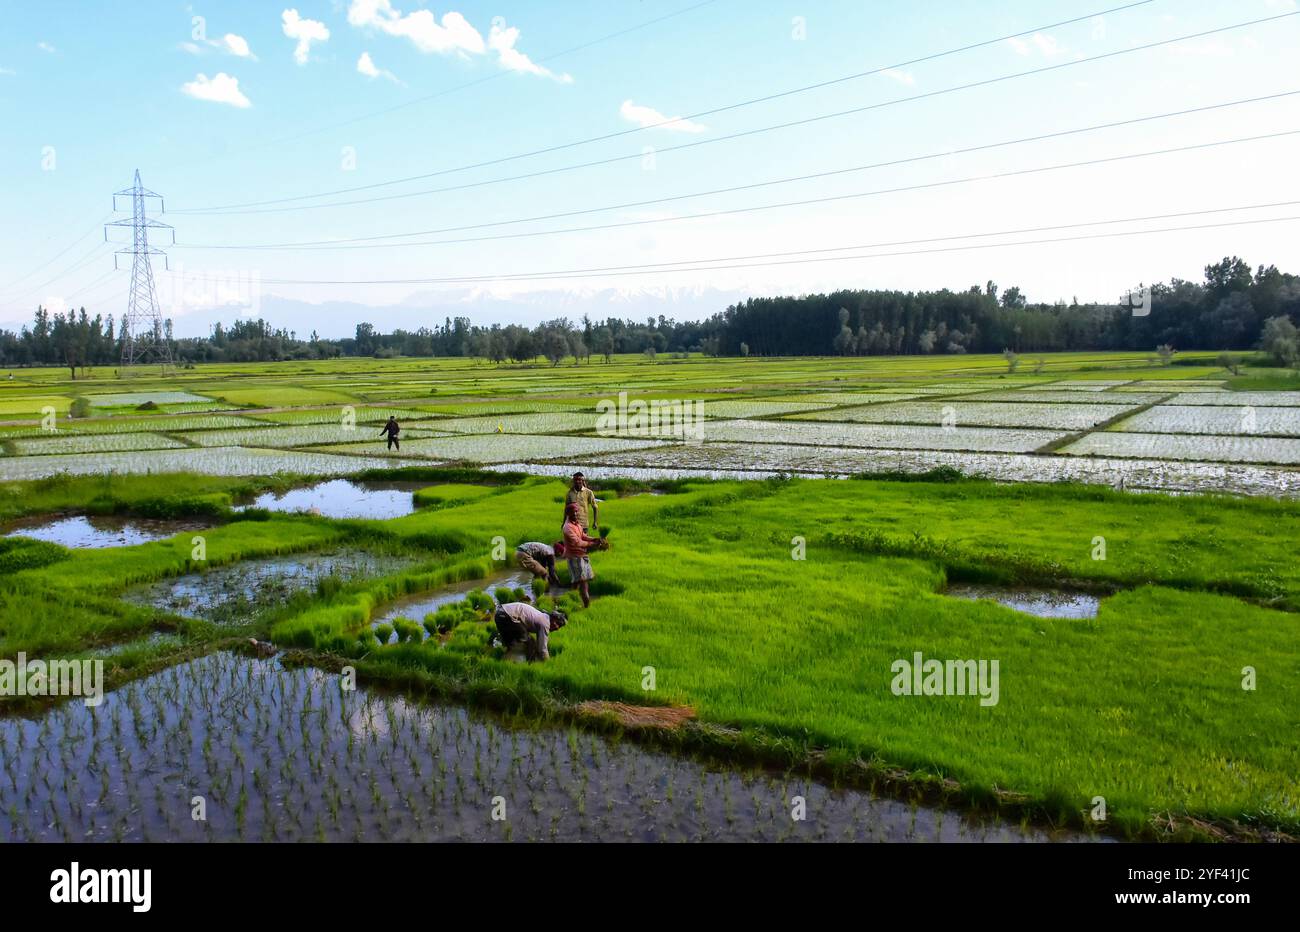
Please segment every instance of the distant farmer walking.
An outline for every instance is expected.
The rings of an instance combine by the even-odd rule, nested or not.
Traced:
[[[525,640],[528,660],[549,660],[549,633],[564,627],[568,620],[563,612],[556,611],[545,613],[524,602],[510,602],[498,606],[495,612],[494,620],[503,644],[507,650],[516,643]]]
[[[571,485],[566,495],[565,504],[565,517],[567,521],[571,508],[576,506],[578,510],[578,522],[583,532],[587,532],[592,528],[599,528],[597,503],[593,491],[586,485],[583,473],[579,472],[573,475]]]
[[[549,584],[556,586],[559,582],[556,572],[556,555],[553,547],[544,543],[535,541],[520,544],[516,550],[516,557],[519,566],[537,578],[546,578]]]
[[[589,581],[595,577],[587,554],[590,548],[600,546],[600,541],[587,535],[579,522],[580,516],[579,505],[575,503],[568,506],[568,516],[563,529],[563,546],[568,565],[571,584],[579,590],[584,607],[590,606]]]
[[[381,429],[380,434],[387,434],[387,449],[391,450],[396,447],[400,451],[400,442],[398,438],[401,428],[394,416],[390,416],[388,420]]]

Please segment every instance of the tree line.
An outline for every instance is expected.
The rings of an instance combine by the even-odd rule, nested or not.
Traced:
[[[1300,317],[1300,277],[1231,257],[1207,266],[1203,282],[1177,280],[1137,289],[1132,297],[1112,303],[1029,303],[1017,286],[1001,290],[993,281],[962,291],[910,292],[850,289],[829,294],[747,299],[701,321],[678,321],[661,316],[641,322],[609,318],[602,322],[558,318],[528,328],[517,324],[480,326],[461,316],[427,327],[381,333],[370,323],[359,323],[352,338],[322,339],[314,332],[306,339],[261,320],[216,324],[208,337],[174,339],[169,320],[164,333],[178,362],[250,362],[347,357],[374,358],[456,356],[500,364],[544,361],[579,364],[627,353],[676,354],[699,352],[714,356],[877,355],[1177,349],[1244,350],[1286,344]],[[75,376],[89,366],[115,364],[121,356],[120,335],[115,338],[113,316],[89,316],[85,308],[60,314],[38,307],[33,325],[16,332],[0,330],[0,366],[63,365]],[[1288,351],[1273,352],[1281,360]]]

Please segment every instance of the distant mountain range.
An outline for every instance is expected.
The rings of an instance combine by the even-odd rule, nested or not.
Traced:
[[[177,337],[206,336],[217,321],[228,323],[240,317],[262,318],[275,327],[294,331],[301,339],[315,330],[323,339],[353,336],[357,323],[368,322],[381,332],[441,324],[447,317],[467,317],[477,325],[514,324],[534,325],[544,320],[566,316],[577,323],[585,313],[594,321],[612,317],[637,320],[661,316],[679,320],[701,320],[749,297],[751,293],[700,287],[660,287],[624,289],[573,289],[509,293],[480,288],[449,291],[414,293],[393,306],[340,301],[329,301],[317,304],[275,295],[264,295],[254,311],[237,307],[192,310],[173,318]]]

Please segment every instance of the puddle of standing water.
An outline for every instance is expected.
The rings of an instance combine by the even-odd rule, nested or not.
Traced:
[[[249,621],[260,611],[285,603],[296,593],[313,590],[322,579],[331,578],[345,583],[358,578],[388,575],[416,562],[413,557],[379,554],[357,550],[344,550],[333,553],[316,553],[245,561],[137,587],[124,593],[123,599],[192,618],[200,618],[218,623],[239,624]]]
[[[54,543],[71,548],[97,549],[132,546],[168,538],[181,532],[202,530],[212,526],[209,522],[190,520],[171,520],[80,515],[60,518],[39,517],[26,519],[9,525],[5,537],[21,536]]]
[[[480,588],[491,595],[497,587],[522,588],[532,597],[530,585],[533,578],[530,572],[519,571],[506,571],[481,579],[457,583],[434,591],[410,596],[394,601],[372,618],[371,629],[383,623],[391,624],[397,618],[405,618],[420,624],[428,614],[435,613],[441,606],[462,600],[471,591]],[[390,636],[389,643],[394,643],[399,639],[396,633]],[[426,639],[428,632],[423,632]]]
[[[1092,594],[1076,591],[1048,589],[1015,588],[972,585],[951,586],[943,593],[953,597],[971,600],[992,600],[1021,612],[1044,618],[1086,619],[1097,617],[1101,597]]]
[[[498,718],[453,707],[417,702],[376,689],[342,690],[339,678],[314,669],[285,669],[277,662],[218,652],[141,679],[108,693],[97,709],[69,701],[37,719],[0,718],[0,839],[11,841],[713,841],[1014,841],[1087,840],[1082,834],[1055,835],[994,820],[975,822],[958,813],[833,789],[801,778],[720,769],[574,729],[509,727]],[[805,797],[808,819],[790,819],[790,798]],[[194,796],[205,798],[206,821],[192,818]],[[507,820],[492,820],[493,799],[504,798]]]
[[[283,492],[268,492],[261,495],[252,503],[240,508],[256,508],[279,512],[307,512],[334,519],[362,518],[382,520],[410,515],[416,510],[413,499],[413,492],[430,485],[426,482],[361,482],[342,479],[337,479]]]

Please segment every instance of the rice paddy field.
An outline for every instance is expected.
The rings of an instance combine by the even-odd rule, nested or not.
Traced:
[[[20,370],[0,386],[0,657],[102,661],[104,699],[0,695],[0,837],[9,840],[526,840],[1001,841],[1294,839],[1300,831],[1300,670],[1296,650],[1300,604],[1300,381],[1271,369],[1228,373],[1206,352],[1160,367],[1143,354],[1049,354],[1014,372],[1000,356],[799,359],[615,358],[610,364],[496,366],[459,359],[290,362],[68,380],[66,370]],[[561,561],[561,587],[532,586],[513,564],[515,543],[557,538],[566,477],[581,468],[596,490],[611,548],[594,555],[593,604],[583,610]],[[491,606],[519,597],[571,612],[545,663],[526,663],[492,639]],[[997,676],[957,692],[966,661]],[[378,429],[391,414],[401,422],[400,448],[389,449]],[[940,681],[923,686],[924,660],[940,661]],[[209,819],[191,818],[192,797],[207,799]],[[807,806],[807,821],[789,816],[795,796]]]

